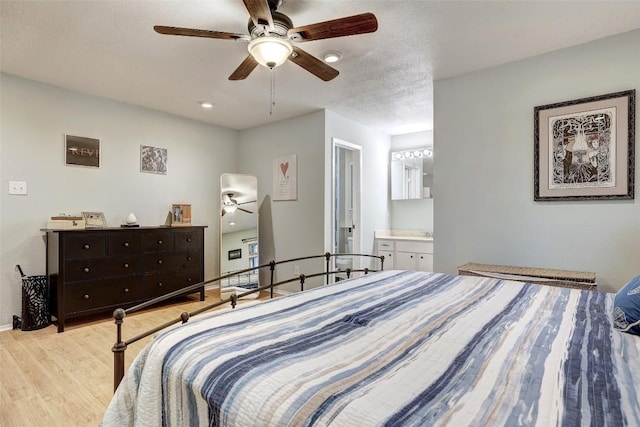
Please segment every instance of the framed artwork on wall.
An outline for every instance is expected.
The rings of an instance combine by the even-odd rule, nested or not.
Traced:
[[[242,250],[240,249],[235,249],[233,250],[229,250],[228,253],[228,260],[231,260],[238,259],[242,258]]]
[[[635,89],[620,92],[546,105],[534,107],[534,201],[553,201],[634,199],[635,99]]]
[[[140,150],[140,168],[141,172],[160,174],[167,175],[167,168],[168,154],[167,149],[145,145],[141,145]]]
[[[70,165],[100,168],[100,140],[92,138],[76,136],[65,134],[65,164]]]

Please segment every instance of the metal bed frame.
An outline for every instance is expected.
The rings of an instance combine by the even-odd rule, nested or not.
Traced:
[[[112,348],[114,356],[114,393],[124,376],[125,366],[125,353],[128,346],[179,322],[186,323],[190,317],[207,311],[231,302],[232,309],[236,307],[238,299],[265,290],[270,290],[270,298],[274,297],[274,288],[281,285],[298,281],[300,282],[300,291],[304,291],[304,285],[307,279],[326,275],[326,284],[330,284],[330,277],[338,273],[342,274],[346,272],[347,278],[350,278],[352,273],[365,273],[382,271],[384,267],[384,256],[380,256],[364,254],[333,254],[326,252],[326,254],[295,258],[279,261],[270,261],[269,263],[224,275],[189,286],[126,309],[118,308],[112,313],[116,326],[116,342]],[[270,271],[270,283],[238,294],[233,294],[229,297],[191,312],[182,312],[179,317],[126,340],[123,340],[123,323],[127,314],[131,314],[150,307],[163,301],[192,292],[204,285],[222,281],[236,275],[256,270],[261,271],[268,267]],[[303,274],[283,281],[274,282],[276,266],[283,264],[320,258],[325,258],[325,271],[307,275]],[[362,269],[331,270],[331,257],[368,257],[380,260],[380,270],[366,268]]]

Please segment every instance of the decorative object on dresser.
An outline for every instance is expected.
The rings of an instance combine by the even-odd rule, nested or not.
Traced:
[[[191,204],[172,204],[171,221],[171,226],[190,226],[192,217],[191,214]]]
[[[105,215],[101,212],[81,212],[84,219],[86,228],[101,228],[107,226]]]
[[[137,219],[134,213],[129,213],[126,218],[126,219],[125,223],[120,226],[122,227],[139,227],[139,225],[137,221]]]
[[[532,283],[588,290],[596,290],[596,273],[592,272],[583,272],[553,269],[510,266],[472,263],[468,263],[458,267],[458,275],[488,277]]]
[[[203,281],[204,277],[204,226],[195,226],[176,228],[162,227],[108,228],[88,230],[46,230],[47,259],[46,268],[51,281],[53,314],[57,317],[58,332],[63,332],[66,320],[92,314],[111,311],[116,307],[130,306]],[[200,299],[204,301],[204,286],[198,289]]]
[[[50,220],[47,223],[47,229],[85,229],[85,221],[82,216],[75,216],[67,215],[62,213],[56,216],[52,216]]]

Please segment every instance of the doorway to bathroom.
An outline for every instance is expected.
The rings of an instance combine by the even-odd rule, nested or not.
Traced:
[[[333,192],[332,197],[333,206],[332,213],[332,245],[333,253],[339,254],[360,253],[361,243],[360,233],[361,215],[361,175],[362,147],[351,143],[333,138],[332,185]],[[335,275],[337,281],[347,278],[346,269],[360,269],[358,257],[338,256],[333,258],[335,269],[342,272]]]

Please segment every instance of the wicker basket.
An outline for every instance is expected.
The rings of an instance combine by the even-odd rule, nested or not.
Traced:
[[[487,277],[491,277],[540,284],[588,290],[596,290],[596,274],[592,272],[582,272],[552,269],[510,266],[470,263],[458,267],[458,274],[461,275]]]

